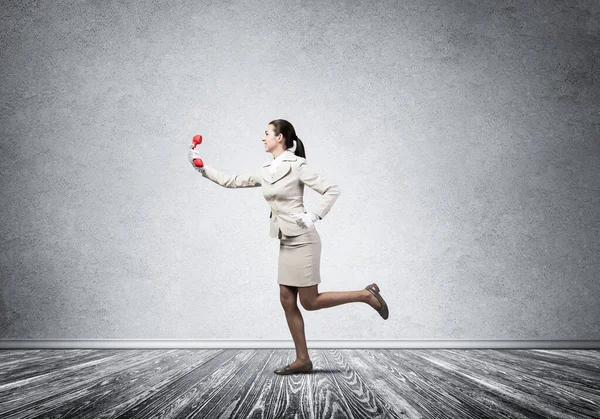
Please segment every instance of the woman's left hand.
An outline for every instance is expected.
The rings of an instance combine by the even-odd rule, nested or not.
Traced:
[[[307,212],[303,213],[300,213],[291,215],[296,218],[297,218],[296,222],[298,226],[299,226],[304,229],[307,229],[320,219],[318,215],[312,212]]]

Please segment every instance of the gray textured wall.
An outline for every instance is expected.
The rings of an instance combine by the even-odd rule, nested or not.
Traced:
[[[316,225],[323,239],[321,291],[360,289],[376,280],[390,305],[390,319],[385,322],[367,305],[350,304],[304,314],[307,338],[542,339],[600,339],[600,141],[600,7],[597,1],[544,2],[478,1],[225,1],[214,2],[51,1],[1,2],[1,97],[0,338],[290,338],[276,283],[278,240],[268,237],[268,208],[259,189],[226,190],[202,178],[187,164],[187,148],[194,133],[204,134],[204,161],[229,173],[245,173],[268,159],[260,140],[267,123],[276,117],[291,120],[306,145],[309,164],[341,187],[342,195],[327,217]],[[307,209],[319,195],[307,190]]]

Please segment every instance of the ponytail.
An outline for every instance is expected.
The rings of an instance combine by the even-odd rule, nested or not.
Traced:
[[[305,158],[306,158],[306,155],[304,146],[301,140],[300,140],[297,136],[295,140],[296,142],[296,149],[294,150],[294,154],[300,157]],[[293,147],[293,142],[292,145]]]

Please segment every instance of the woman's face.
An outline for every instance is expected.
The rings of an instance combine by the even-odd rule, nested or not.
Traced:
[[[265,147],[265,151],[271,153],[279,147],[279,144],[283,144],[283,138],[282,134],[275,135],[274,126],[269,124],[262,139]]]

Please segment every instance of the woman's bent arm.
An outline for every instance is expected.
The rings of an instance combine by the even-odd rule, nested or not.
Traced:
[[[313,212],[318,215],[321,219],[325,217],[341,193],[339,186],[329,181],[311,169],[306,163],[302,163],[299,169],[299,175],[300,181],[322,195],[320,199],[317,203],[317,207]]]

